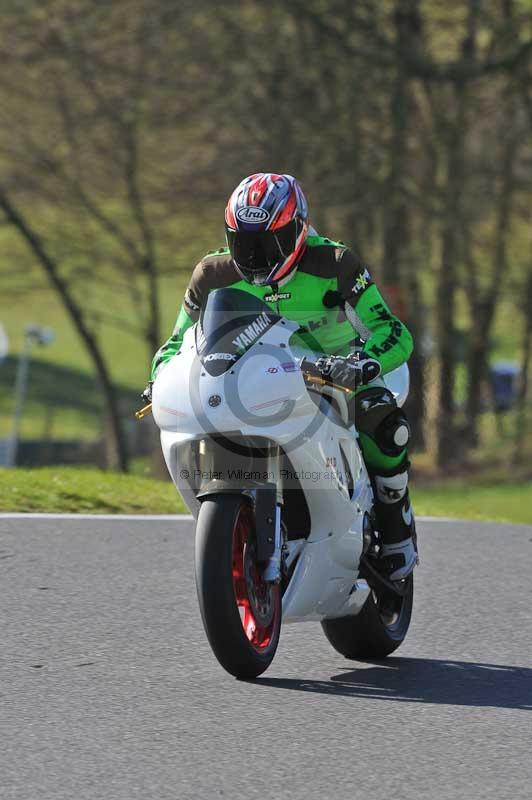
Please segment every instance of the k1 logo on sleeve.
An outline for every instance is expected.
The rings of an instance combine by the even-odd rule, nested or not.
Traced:
[[[358,275],[352,288],[355,295],[361,294],[372,282],[371,276],[368,269],[366,267],[363,272]]]

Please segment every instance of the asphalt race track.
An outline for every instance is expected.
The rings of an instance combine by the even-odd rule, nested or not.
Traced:
[[[532,796],[532,527],[424,521],[420,524],[422,564],[417,571],[415,614],[408,640],[393,658],[377,663],[348,662],[333,651],[316,623],[285,627],[274,666],[256,683],[238,682],[223,672],[209,650],[201,625],[194,588],[192,523],[182,520],[142,521],[83,519],[0,519],[1,638],[0,657],[0,797],[4,800],[215,800],[219,798],[319,800],[406,798],[529,800]]]

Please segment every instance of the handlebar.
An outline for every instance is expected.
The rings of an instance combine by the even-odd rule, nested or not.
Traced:
[[[304,379],[307,383],[312,384],[319,386],[327,386],[341,391],[349,395],[353,390],[344,386],[334,383],[319,376],[310,373],[305,371],[302,371]]]
[[[135,417],[138,421],[142,419],[149,414],[152,413],[152,403],[149,403],[149,404],[145,406],[141,409],[135,412]]]
[[[300,362],[301,371],[306,382],[318,386],[327,386],[336,389],[349,395],[353,390],[342,385],[334,383],[322,377],[321,372],[316,367],[315,363],[303,357]]]

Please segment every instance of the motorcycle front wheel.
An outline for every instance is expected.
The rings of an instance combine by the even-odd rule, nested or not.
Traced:
[[[355,616],[326,620],[321,623],[326,637],[335,650],[350,659],[380,659],[394,652],[404,640],[408,631],[412,615],[414,588],[414,579],[412,573],[406,580],[402,597],[387,590],[377,592],[372,590],[360,612]]]
[[[213,652],[224,669],[239,679],[252,679],[263,673],[273,660],[280,636],[282,606],[281,587],[263,581],[261,565],[256,561],[256,543],[254,513],[249,499],[241,495],[222,494],[205,499],[201,505],[196,528],[195,551],[195,566],[197,593],[204,627]]]

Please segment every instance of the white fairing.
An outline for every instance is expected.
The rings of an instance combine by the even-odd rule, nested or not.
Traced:
[[[191,455],[195,443],[213,434],[228,433],[266,437],[287,451],[305,496],[310,516],[310,534],[300,542],[295,570],[283,599],[283,621],[312,620],[358,613],[370,592],[364,581],[358,580],[358,567],[363,545],[362,528],[364,514],[372,505],[372,490],[358,445],[355,428],[346,426],[345,407],[338,403],[338,414],[323,398],[307,389],[296,360],[302,353],[289,347],[289,337],[298,325],[283,319],[272,326],[249,351],[220,376],[212,376],[204,370],[196,353],[194,327],[186,332],[181,351],[159,372],[153,388],[153,414],[161,433],[162,449],[171,477],[194,516],[198,514],[199,502],[196,498],[200,483],[213,476],[203,474],[204,466]],[[399,369],[386,378],[386,384],[403,403],[408,389],[408,369]]]
[[[409,391],[410,379],[408,365],[405,363],[399,367],[385,375],[383,381],[387,388],[391,391],[395,398],[396,402],[399,407],[403,406],[408,396]]]

